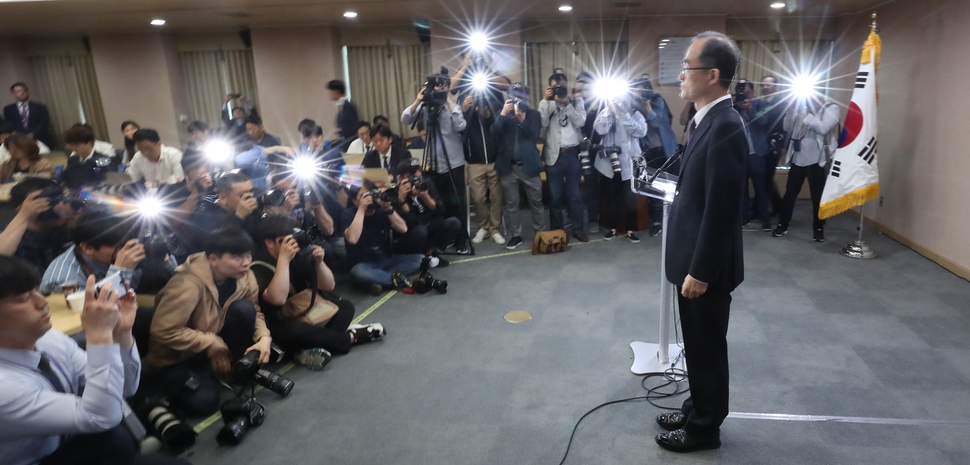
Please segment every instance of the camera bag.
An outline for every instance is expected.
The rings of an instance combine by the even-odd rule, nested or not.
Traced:
[[[568,243],[568,235],[563,229],[549,231],[540,231],[536,233],[532,247],[532,254],[547,254],[564,252]]]

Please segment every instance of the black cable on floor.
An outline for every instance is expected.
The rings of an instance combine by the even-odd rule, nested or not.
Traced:
[[[582,415],[573,427],[563,458],[559,464],[564,465],[579,425],[588,415],[603,407],[615,404],[641,400],[645,400],[654,406],[666,410],[679,410],[680,407],[671,407],[659,405],[653,401],[673,397],[687,392],[689,387],[681,387],[681,383],[688,380],[687,371],[672,367],[663,372],[647,373],[641,380],[641,386],[647,391],[647,395],[609,401],[601,404],[593,408]],[[650,389],[645,385],[647,379],[662,377],[666,382]],[[679,358],[683,356],[683,350],[675,358],[671,366],[676,365]],[[669,386],[674,386],[673,392],[666,392],[660,391]]]

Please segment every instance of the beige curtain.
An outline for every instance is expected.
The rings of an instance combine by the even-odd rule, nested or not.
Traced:
[[[555,68],[563,68],[570,82],[574,82],[577,75],[584,70],[594,75],[610,72],[618,76],[626,76],[626,68],[628,56],[628,42],[577,42],[575,43],[527,43],[525,49],[526,54],[524,75],[526,80],[524,84],[529,87],[531,103],[535,106],[541,100],[543,92],[548,85],[548,79]]]
[[[94,130],[96,137],[100,140],[108,140],[108,131],[91,55],[65,56],[38,56],[29,58],[37,79],[51,117],[50,130],[57,143],[57,147],[50,148],[58,151],[63,145],[63,132],[75,123],[88,123]]]
[[[234,92],[244,94],[253,104],[257,104],[255,72],[251,50],[231,50],[227,51],[210,51],[178,52],[187,90],[190,112],[190,119],[204,121],[215,127],[222,126],[221,110],[226,94]]]
[[[348,47],[347,52],[351,98],[357,107],[360,119],[370,122],[374,116],[382,114],[388,117],[393,131],[405,138],[417,135],[417,131],[401,124],[400,117],[405,108],[410,105],[429,74],[434,71],[430,65],[430,45],[424,44],[409,46],[382,46]]]
[[[806,41],[792,40],[790,41],[738,41],[742,58],[737,77],[758,83],[766,75],[774,75],[779,83],[784,83],[786,78],[800,72],[812,72],[817,73],[824,87],[830,76],[832,40]]]

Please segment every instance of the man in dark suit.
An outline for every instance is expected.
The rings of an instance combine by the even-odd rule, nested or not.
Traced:
[[[17,82],[11,86],[10,91],[18,102],[8,105],[3,109],[4,120],[14,124],[25,134],[29,134],[49,147],[54,148],[54,142],[49,132],[50,117],[46,105],[29,101],[29,90],[26,84],[22,82]]]
[[[361,164],[365,168],[383,168],[392,176],[398,176],[398,168],[401,161],[412,158],[410,152],[399,145],[393,143],[393,133],[389,127],[378,125],[372,128],[370,136],[374,149],[365,154]]]
[[[677,191],[670,213],[665,267],[667,279],[676,286],[690,383],[690,396],[683,404],[681,411],[659,414],[656,421],[671,432],[656,435],[657,444],[676,453],[721,447],[719,428],[728,413],[728,364],[726,339],[732,291],[743,281],[742,206],[749,149],[742,119],[732,105],[729,89],[740,60],[740,53],[735,43],[722,33],[706,32],[696,36],[685,57],[681,77],[681,96],[699,109],[689,125],[687,145],[683,157]]]
[[[346,151],[348,146],[356,137],[359,120],[356,106],[350,100],[346,95],[346,86],[341,80],[332,80],[327,85],[331,95],[331,100],[336,102],[338,109],[335,125],[335,132],[342,140],[340,145],[342,151]]]

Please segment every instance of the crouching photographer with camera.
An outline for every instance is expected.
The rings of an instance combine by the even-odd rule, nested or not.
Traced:
[[[407,254],[422,254],[431,258],[431,267],[446,267],[449,263],[437,255],[443,250],[456,239],[461,229],[461,221],[455,217],[446,217],[445,208],[436,187],[422,176],[419,160],[414,159],[401,161],[397,168],[396,208],[407,224],[408,231],[396,241],[394,249],[396,253]]]
[[[605,241],[615,238],[621,215],[625,218],[626,236],[633,243],[641,242],[634,232],[637,227],[637,216],[636,199],[632,191],[630,180],[632,176],[632,157],[641,155],[639,140],[647,134],[647,125],[643,114],[632,109],[631,96],[627,94],[611,101],[599,112],[594,123],[594,130],[603,136],[601,149],[595,158],[594,167],[603,177],[599,180],[608,187],[609,203],[609,212],[605,226],[608,230],[604,236]]]
[[[269,215],[264,218],[257,229],[258,249],[251,266],[259,288],[259,303],[269,329],[278,345],[285,350],[296,354],[296,361],[311,370],[321,370],[331,359],[331,354],[347,354],[352,345],[379,340],[387,333],[380,324],[350,326],[356,310],[352,303],[331,293],[335,286],[333,273],[324,262],[325,252],[321,247],[310,243],[306,231],[300,230],[297,220],[283,215]]]
[[[214,231],[207,238],[204,252],[190,255],[184,264],[180,265],[171,280],[156,296],[156,311],[151,326],[151,338],[146,362],[155,370],[153,386],[189,416],[210,415],[219,409],[219,394],[216,376],[228,376],[233,370],[233,363],[244,359],[245,355],[252,354],[258,365],[268,363],[271,353],[271,338],[258,304],[258,285],[250,267],[254,245],[248,234],[239,228],[227,228]]]
[[[254,213],[259,209],[258,199],[254,196],[254,186],[248,175],[236,170],[219,174],[214,183],[215,195],[214,201],[212,195],[204,195],[202,200],[198,202],[182,226],[181,231],[186,249],[190,253],[202,252],[207,236],[214,230],[227,227],[238,227],[251,234],[255,229],[259,215]]]
[[[37,178],[28,178],[13,186],[10,193],[10,203],[18,212],[0,234],[0,255],[16,256],[25,260],[39,269],[46,269],[53,259],[70,247],[70,233],[68,225],[78,214],[81,204],[80,200],[66,197],[62,188],[52,180]]]

